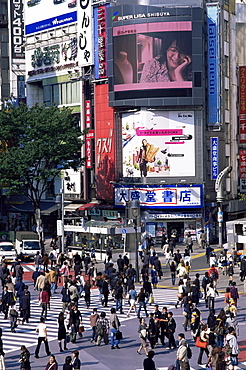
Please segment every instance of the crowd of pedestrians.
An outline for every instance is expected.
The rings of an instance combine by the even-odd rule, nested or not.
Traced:
[[[78,306],[82,304],[89,310],[91,303],[91,289],[98,289],[98,305],[90,315],[91,334],[90,341],[94,346],[110,345],[111,350],[119,349],[122,336],[120,320],[117,313],[128,316],[134,315],[140,320],[136,330],[140,342],[136,354],[141,355],[142,349],[147,357],[143,362],[144,370],[155,370],[154,349],[161,345],[170,351],[176,350],[176,362],[172,365],[178,370],[189,370],[189,360],[193,355],[185,333],[190,330],[194,345],[200,349],[197,361],[199,365],[204,364],[212,370],[234,369],[238,362],[238,338],[237,305],[239,296],[234,278],[235,266],[238,262],[233,251],[223,251],[218,258],[210,246],[205,250],[208,267],[203,277],[198,272],[192,282],[190,277],[191,254],[193,250],[193,242],[191,236],[187,235],[185,248],[183,253],[176,247],[176,236],[174,232],[168,240],[163,240],[163,252],[166,257],[166,265],[165,269],[169,269],[172,285],[178,284],[176,309],[181,306],[184,318],[182,332],[177,330],[174,310],[170,311],[166,306],[159,307],[158,302],[154,302],[154,292],[163,275],[163,269],[152,238],[148,238],[139,247],[140,286],[135,286],[136,272],[130,261],[127,253],[118,256],[115,263],[112,259],[112,250],[108,248],[102,271],[98,271],[94,251],[70,252],[65,254],[57,252],[55,240],[51,241],[50,252],[41,256],[38,252],[34,258],[35,270],[32,275],[34,288],[38,293],[38,300],[41,308],[40,321],[37,325],[36,332],[39,340],[35,350],[35,356],[38,360],[40,348],[43,342],[49,360],[45,370],[57,370],[58,366],[55,356],[50,352],[46,322],[49,313],[50,301],[54,295],[60,294],[61,310],[57,314],[57,347],[60,352],[68,351],[68,342],[75,343],[83,337],[84,327],[82,314]],[[27,324],[31,316],[31,297],[28,287],[23,281],[24,272],[21,262],[17,259],[10,269],[3,260],[0,269],[0,277],[3,289],[0,308],[6,320],[10,319],[10,330],[15,333],[17,326]],[[215,311],[215,299],[218,294],[217,285],[220,274],[228,275],[228,285],[224,297],[224,307],[216,316]],[[67,355],[64,359],[63,370],[79,370],[81,365],[78,351],[74,350],[71,356]],[[30,369],[30,354],[26,346],[21,346],[20,363],[22,369]],[[246,273],[246,260],[242,257],[240,278],[244,281]],[[204,318],[199,308],[202,298],[209,314]],[[1,339],[2,331],[0,331],[0,364],[4,359],[3,345]],[[114,302],[108,317],[104,307],[108,306],[109,299]],[[203,242],[200,246],[206,248]]]

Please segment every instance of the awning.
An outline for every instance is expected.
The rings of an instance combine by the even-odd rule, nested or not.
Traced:
[[[98,203],[88,203],[86,204],[82,205],[77,209],[80,210],[90,210]]]
[[[34,211],[32,203],[29,201],[16,205],[9,205],[8,210],[8,212],[23,213],[34,213]],[[41,214],[44,215],[49,215],[53,212],[55,212],[58,208],[57,204],[54,202],[41,202],[40,205]]]
[[[75,212],[77,210],[83,211],[85,210],[89,210],[93,208],[97,203],[78,204],[74,203],[71,203],[67,205],[64,208],[65,211],[71,212]]]

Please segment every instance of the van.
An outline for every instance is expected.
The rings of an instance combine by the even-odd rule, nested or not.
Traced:
[[[5,257],[6,262],[13,262],[16,260],[17,256],[14,246],[14,244],[10,242],[6,241],[1,241],[0,244],[0,258]]]

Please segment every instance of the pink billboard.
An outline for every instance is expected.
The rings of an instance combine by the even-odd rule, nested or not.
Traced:
[[[148,23],[118,26],[113,28],[114,75],[114,92],[132,90],[186,88],[192,88],[192,21],[180,21],[178,22],[164,22]]]
[[[123,157],[123,177],[182,177],[195,176],[195,136],[194,115],[194,111],[155,111],[141,110],[134,113],[126,113],[122,114],[122,135]]]

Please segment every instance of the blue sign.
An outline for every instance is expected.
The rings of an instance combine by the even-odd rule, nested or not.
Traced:
[[[122,234],[126,234],[126,229],[122,229]]]
[[[76,22],[77,20],[77,11],[73,11],[75,12],[72,12],[54,17],[36,22],[31,24],[26,25],[25,30],[25,34],[28,35],[37,32],[43,31],[51,28],[60,27],[67,24]]]
[[[217,137],[214,137],[210,138],[210,143],[211,161],[211,178],[212,180],[216,180],[218,176],[219,172],[218,167],[218,139]]]
[[[218,42],[219,26],[219,13],[218,4],[207,4],[207,47],[208,77],[208,125],[213,126],[219,126],[219,64]]]

